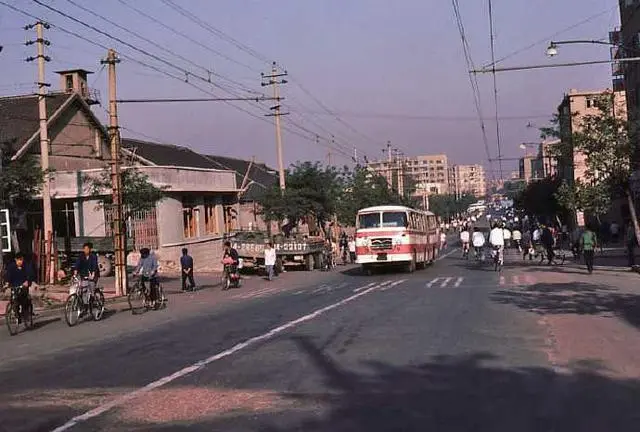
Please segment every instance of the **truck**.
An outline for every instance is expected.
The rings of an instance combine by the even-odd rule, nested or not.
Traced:
[[[112,274],[114,266],[114,245],[112,237],[56,237],[56,247],[60,254],[63,262],[67,262],[68,265],[73,265],[78,256],[83,252],[83,245],[88,242],[93,244],[93,251],[98,255],[98,263],[101,277],[107,277]]]
[[[276,251],[277,260],[275,268],[276,272],[282,272],[285,265],[302,265],[308,271],[322,268],[324,256],[324,240],[320,237],[315,237],[303,235],[296,235],[288,238],[280,234],[272,237],[271,241]],[[259,267],[264,265],[264,247],[270,239],[268,233],[263,231],[238,231],[231,234],[229,240],[233,248],[237,250],[244,263],[248,263],[253,266]]]

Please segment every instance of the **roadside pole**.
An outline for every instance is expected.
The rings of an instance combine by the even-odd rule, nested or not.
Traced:
[[[107,64],[108,68],[109,103],[109,128],[108,126],[111,158],[110,162],[112,194],[113,227],[112,231],[114,244],[115,272],[115,286],[116,296],[121,296],[126,293],[127,283],[126,258],[126,248],[123,223],[122,218],[123,214],[122,203],[122,182],[120,162],[121,155],[120,150],[121,145],[118,121],[116,95],[116,64],[120,62],[114,49],[108,49],[107,58],[100,63]]]
[[[276,105],[271,107],[273,114],[266,114],[266,116],[275,118],[276,147],[278,163],[279,179],[279,184],[281,191],[285,191],[285,177],[283,155],[282,137],[281,130],[281,122],[280,117],[284,115],[288,115],[288,113],[282,113],[281,108],[279,88],[279,84],[285,84],[288,82],[284,79],[279,80],[277,79],[288,75],[286,71],[282,73],[278,73],[277,64],[273,62],[271,73],[270,75],[261,74],[261,79],[268,79],[260,84],[263,86],[273,86],[273,95]]]

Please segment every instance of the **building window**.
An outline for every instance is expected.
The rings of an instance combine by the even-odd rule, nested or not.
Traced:
[[[219,234],[219,226],[218,219],[216,211],[216,202],[214,198],[210,197],[206,197],[204,202],[205,218],[205,228],[206,234]]]
[[[197,210],[194,198],[183,198],[182,205],[184,238],[193,238],[197,236],[197,214],[196,216]]]
[[[586,100],[586,107],[589,108],[594,108],[595,106],[595,102],[594,98],[590,97],[587,97]]]
[[[74,87],[73,82],[73,75],[69,74],[67,75],[65,75],[65,88],[67,92],[73,91]]]

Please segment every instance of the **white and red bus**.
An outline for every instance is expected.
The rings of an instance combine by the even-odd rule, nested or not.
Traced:
[[[398,264],[406,264],[409,271],[414,271],[417,267],[433,261],[437,257],[439,250],[439,232],[436,216],[432,213],[395,205],[393,206],[380,206],[365,208],[358,211],[356,223],[356,262],[361,265],[364,271],[368,271],[371,267]]]

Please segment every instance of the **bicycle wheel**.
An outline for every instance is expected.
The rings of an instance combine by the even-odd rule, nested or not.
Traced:
[[[226,291],[227,290],[231,288],[231,279],[229,276],[225,275],[223,278],[223,287],[222,289]]]
[[[8,303],[6,307],[5,314],[5,322],[7,326],[10,335],[13,336],[17,334],[19,329],[19,319],[18,312],[12,303]]]
[[[145,304],[146,296],[142,287],[140,283],[136,283],[129,293],[127,297],[128,303],[132,314],[135,314],[145,308]]]
[[[165,300],[163,288],[161,284],[158,284],[155,289],[156,289],[156,295],[154,305],[154,310],[158,310],[164,306],[165,302]]]
[[[105,308],[105,301],[103,293],[99,290],[95,290],[94,294],[90,301],[90,310],[92,318],[96,321],[100,321],[103,316]]]
[[[78,323],[81,311],[80,299],[77,294],[71,294],[68,298],[65,304],[65,320],[68,326],[72,327]]]
[[[28,329],[28,330],[33,328],[33,316],[34,318],[33,310],[33,306],[30,302],[29,305],[25,307],[25,309],[23,312],[23,321],[26,329]]]

